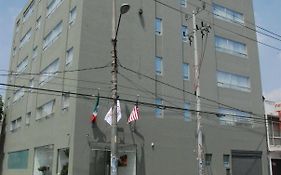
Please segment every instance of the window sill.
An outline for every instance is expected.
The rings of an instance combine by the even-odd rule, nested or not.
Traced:
[[[226,53],[232,55],[242,58],[247,59],[248,57],[248,55],[246,54],[241,53],[232,51],[230,50],[218,47],[216,47],[216,51],[223,52],[221,53]]]
[[[249,88],[243,87],[239,87],[232,85],[222,83],[218,82],[217,85],[218,87],[223,88],[230,89],[243,92],[251,92],[251,89]]]

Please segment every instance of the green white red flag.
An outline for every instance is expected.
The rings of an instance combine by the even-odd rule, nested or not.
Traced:
[[[92,115],[91,120],[92,123],[95,123],[97,118],[98,111],[99,107],[99,98],[100,98],[98,93],[98,96],[96,100],[96,102],[94,106]]]

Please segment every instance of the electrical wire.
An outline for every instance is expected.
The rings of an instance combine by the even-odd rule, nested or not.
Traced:
[[[198,112],[204,114],[209,114],[214,115],[218,117],[229,116],[251,119],[259,121],[264,121],[265,123],[266,119],[262,118],[250,116],[241,115],[229,114],[220,113],[216,112],[206,111],[201,110],[199,111],[196,110],[183,108],[174,106],[164,105],[160,105],[152,103],[140,101],[139,100],[137,104],[149,107],[161,109],[165,110],[170,109],[168,110],[188,111],[195,113]],[[12,87],[28,89],[30,93],[36,93],[29,90],[33,90],[47,92],[53,92],[51,93],[44,93],[40,92],[41,94],[58,96],[62,96],[62,94],[66,94],[71,95],[75,98],[83,98],[91,100],[97,97],[98,97],[98,95],[96,95],[86,94],[73,92],[65,91],[51,89],[37,88],[32,88],[24,86],[19,85],[15,85],[0,83],[0,86]],[[119,98],[118,100],[125,102],[132,103],[130,104],[135,104],[136,102],[137,101],[133,100]],[[113,99],[112,97],[100,96],[99,94],[99,98],[108,100],[112,100]],[[267,119],[267,121],[272,121],[276,122],[275,120]],[[57,94],[52,94],[55,93]]]
[[[148,79],[155,81],[164,85],[172,88],[186,93],[191,95],[195,96],[195,94],[191,92],[180,88],[170,84],[156,79],[149,76],[135,71],[122,65],[123,64],[119,64],[119,66],[125,70],[126,70],[135,74],[140,75]],[[227,105],[225,104],[212,99],[201,96],[198,97],[207,101],[215,103],[222,106],[242,112],[247,113],[249,114],[263,117],[264,116],[260,114],[256,114],[252,112],[236,108],[229,105]]]

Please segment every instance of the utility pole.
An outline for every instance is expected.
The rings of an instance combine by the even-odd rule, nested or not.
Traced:
[[[195,77],[195,87],[196,103],[196,107],[197,113],[196,111],[197,125],[197,150],[198,158],[197,156],[198,162],[198,171],[199,175],[203,175],[204,173],[204,161],[202,138],[201,118],[200,113],[199,111],[201,110],[200,101],[200,89],[199,70],[198,49],[197,40],[197,32],[196,17],[196,13],[197,12],[193,11],[193,31],[194,47],[194,51]]]
[[[118,164],[117,151],[118,153],[117,144],[117,96],[117,73],[118,69],[117,60],[117,46],[116,19],[116,0],[112,0],[112,48],[113,46],[112,55],[112,96],[113,102],[112,113],[112,117],[111,136],[111,162],[110,175],[117,175],[118,167],[117,169]]]
[[[118,173],[118,145],[117,120],[118,116],[117,103],[117,97],[118,99],[117,92],[117,85],[118,81],[117,76],[118,71],[117,56],[117,40],[118,32],[122,15],[128,12],[130,8],[130,5],[125,3],[121,5],[120,10],[120,12],[117,25],[116,24],[116,0],[112,0],[112,41],[111,39],[113,49],[112,52],[112,94],[113,104],[112,111],[111,138],[111,157],[110,161],[111,165],[110,171],[110,175],[117,175]]]

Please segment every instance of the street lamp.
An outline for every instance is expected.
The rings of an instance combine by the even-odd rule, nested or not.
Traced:
[[[117,155],[118,150],[117,147],[118,142],[117,131],[117,74],[118,70],[117,57],[117,39],[119,27],[122,15],[128,12],[130,8],[131,7],[127,4],[122,4],[120,8],[120,12],[117,27],[117,29],[115,24],[116,18],[115,14],[116,8],[116,0],[113,0],[112,3],[112,44],[113,48],[112,53],[112,93],[113,105],[112,116],[111,137],[111,164],[110,175],[117,175],[118,158]]]

